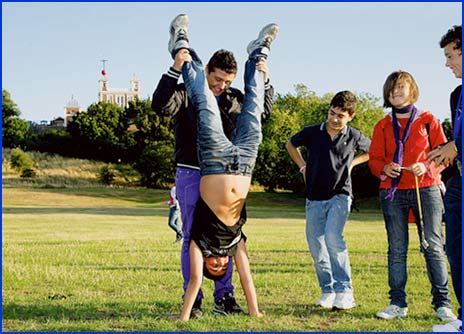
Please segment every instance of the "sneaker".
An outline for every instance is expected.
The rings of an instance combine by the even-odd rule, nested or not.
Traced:
[[[181,243],[183,240],[183,236],[182,235],[178,235],[176,238],[175,243]]]
[[[190,319],[199,319],[203,316],[203,312],[201,308],[202,300],[200,299],[195,301],[190,314]]]
[[[462,321],[458,319],[443,325],[434,325],[432,329],[433,332],[462,332]]]
[[[453,321],[457,319],[456,315],[454,315],[452,311],[449,307],[441,306],[443,307],[439,307],[436,311],[436,315],[440,320],[445,321]]]
[[[174,58],[178,50],[184,48],[188,48],[189,46],[187,34],[189,21],[187,14],[180,14],[174,18],[170,25],[170,37],[168,45],[168,50],[172,57]]]
[[[228,315],[243,314],[244,312],[242,308],[237,304],[235,299],[231,293],[227,294],[222,298],[215,302],[213,310],[214,315],[222,315],[226,316]]]
[[[400,307],[396,305],[391,304],[385,309],[377,313],[376,314],[377,317],[383,319],[390,320],[396,318],[402,318],[406,316],[408,311],[408,307]]]
[[[332,292],[330,293],[323,293],[322,295],[316,303],[315,305],[324,308],[332,309],[336,294]]]
[[[336,293],[336,295],[333,303],[333,307],[334,309],[345,310],[350,309],[356,306],[355,300],[352,292],[344,292],[342,293]]]
[[[261,30],[257,39],[253,40],[248,44],[247,49],[248,54],[250,55],[256,50],[261,48],[263,54],[267,56],[269,52],[272,41],[276,38],[279,28],[277,24],[272,24],[267,25]]]

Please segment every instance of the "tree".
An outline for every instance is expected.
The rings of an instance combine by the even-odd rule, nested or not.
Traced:
[[[57,130],[54,129],[39,133],[29,133],[25,142],[25,144],[29,150],[52,153],[57,154],[64,156],[74,156],[74,148],[72,145],[72,139],[69,133],[65,130]]]
[[[170,121],[169,117],[160,116],[153,112],[151,108],[151,100],[147,99],[148,100],[138,101],[131,103],[126,111],[127,117],[131,120],[130,122],[136,130],[133,134],[133,138],[136,143],[131,152],[136,154],[135,161],[135,168],[142,174],[142,184],[148,187],[165,187],[168,183],[172,183],[174,179],[175,168],[173,159],[174,145],[174,137],[170,127]]]
[[[123,159],[125,151],[127,148],[124,139],[127,133],[128,126],[128,121],[123,115],[123,109],[116,104],[105,102],[99,102],[88,107],[87,112],[82,112],[78,114],[72,119],[67,128],[73,140],[78,156],[93,159],[112,162],[116,162]]]
[[[27,132],[29,128],[29,124],[26,121],[19,118],[20,111],[16,104],[12,101],[10,94],[7,90],[3,89],[2,92],[2,147],[13,147],[20,146],[23,142],[25,138]]]
[[[453,126],[451,121],[449,120],[451,119],[446,118],[442,123],[442,127],[444,131],[446,137],[448,141],[453,140]]]

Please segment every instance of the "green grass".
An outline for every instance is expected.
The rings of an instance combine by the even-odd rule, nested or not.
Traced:
[[[407,289],[410,313],[405,320],[382,321],[375,319],[375,313],[388,305],[388,295],[386,261],[386,236],[381,215],[374,200],[359,203],[360,212],[352,214],[346,228],[346,238],[350,254],[356,300],[359,306],[349,311],[341,312],[322,310],[312,306],[320,294],[311,258],[306,244],[303,199],[287,193],[271,194],[256,191],[250,194],[248,204],[249,222],[244,226],[260,307],[267,313],[264,318],[257,319],[246,316],[216,317],[212,315],[213,299],[213,284],[208,279],[203,283],[205,316],[201,319],[183,323],[170,321],[168,316],[181,311],[182,280],[180,270],[180,245],[174,244],[175,234],[167,225],[168,206],[168,190],[92,188],[76,188],[44,189],[3,186],[2,302],[3,312],[2,331],[430,331],[433,324],[437,323],[431,304],[430,285],[427,278],[424,259],[420,253],[415,227],[410,226],[411,236],[408,268],[409,278]],[[239,304],[245,308],[246,303],[236,272],[234,274],[235,294]],[[457,305],[453,294],[453,304]]]

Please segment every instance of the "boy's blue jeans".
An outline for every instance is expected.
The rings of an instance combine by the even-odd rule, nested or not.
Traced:
[[[264,111],[264,73],[256,70],[256,64],[259,59],[259,52],[252,54],[246,62],[244,78],[245,84],[245,93],[241,112],[237,119],[236,129],[231,142],[224,133],[219,108],[216,100],[208,85],[206,74],[200,59],[193,49],[189,49],[193,61],[183,65],[183,79],[190,98],[195,106],[198,113],[197,121],[198,133],[198,145],[201,175],[222,174],[234,174],[251,176],[256,160],[259,146],[262,140],[261,125],[261,116]]]
[[[306,200],[306,236],[310,251],[314,264],[319,284],[323,293],[329,293],[334,292],[339,293],[348,292],[352,292],[351,270],[347,247],[343,236],[343,232],[349,213],[351,199],[348,195],[342,194],[338,194],[327,200]]]
[[[169,213],[168,224],[171,229],[173,229],[176,233],[176,237],[178,238],[183,236],[183,234],[180,225],[180,213],[176,206],[174,206],[170,208]]]
[[[412,209],[417,222],[419,219],[418,203],[415,189],[397,190],[393,202],[385,198],[389,190],[384,189],[380,190],[380,198],[388,239],[388,280],[390,288],[390,303],[402,307],[407,307],[405,287],[407,280],[407,256],[409,240],[409,231],[408,220],[409,210]],[[448,285],[448,274],[443,247],[442,227],[443,203],[439,186],[419,188],[423,221],[423,230],[425,238],[429,246],[423,251],[426,262],[427,274],[432,287],[432,303],[436,311],[440,306],[451,307]]]

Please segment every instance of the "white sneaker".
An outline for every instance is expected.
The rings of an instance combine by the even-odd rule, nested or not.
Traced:
[[[356,306],[355,300],[352,292],[345,292],[341,293],[336,293],[335,299],[333,303],[333,308],[344,310],[350,309]]]
[[[445,321],[453,321],[457,319],[456,315],[454,315],[452,311],[449,307],[441,306],[443,307],[439,307],[436,311],[436,315],[440,320]]]
[[[396,305],[391,304],[385,309],[375,314],[379,318],[390,320],[396,318],[402,318],[406,316],[408,311],[408,307],[400,307]]]
[[[179,14],[171,22],[169,30],[170,34],[170,38],[168,44],[168,50],[172,57],[174,58],[177,51],[182,48],[189,48],[188,38],[187,34],[189,21],[187,14]]]
[[[259,34],[257,39],[253,40],[248,44],[247,49],[247,53],[250,55],[257,49],[261,48],[264,55],[268,55],[272,41],[276,38],[279,28],[277,24],[271,23],[262,28]]]
[[[333,293],[323,293],[322,295],[316,303],[316,306],[321,306],[319,307],[325,308],[332,309],[336,294],[332,292]]]
[[[462,321],[458,319],[446,324],[442,325],[434,325],[432,329],[433,332],[462,332]]]

